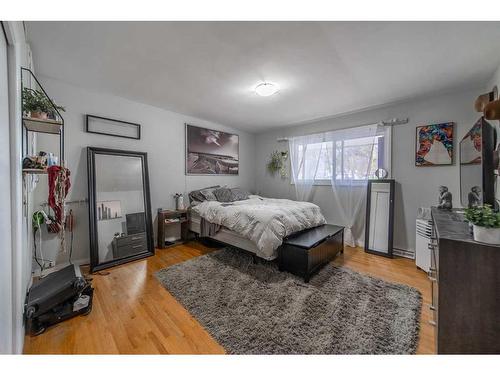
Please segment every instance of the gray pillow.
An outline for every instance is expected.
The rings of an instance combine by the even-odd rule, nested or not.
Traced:
[[[231,188],[232,197],[232,201],[244,200],[248,199],[249,194],[247,191],[243,190],[240,188]]]
[[[207,190],[212,189],[212,190],[220,187],[220,185],[216,185],[216,186],[207,187],[202,189],[192,191],[189,193],[190,203],[197,202],[202,202],[208,200],[202,192]]]
[[[215,188],[208,188],[200,191],[201,194],[204,198],[204,200],[211,201],[216,201],[217,199],[214,193]]]
[[[213,192],[215,196],[219,202],[230,202],[234,201],[232,199],[233,195],[232,194],[231,189],[227,188],[218,188],[213,191]]]

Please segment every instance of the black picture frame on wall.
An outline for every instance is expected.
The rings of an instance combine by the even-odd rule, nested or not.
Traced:
[[[198,176],[207,175],[220,175],[235,176],[239,175],[239,135],[218,130],[196,126],[186,123],[185,126],[185,174]]]
[[[118,150],[105,148],[87,147],[88,194],[89,200],[89,224],[90,246],[90,271],[91,273],[114,266],[154,255],[155,251],[153,235],[152,216],[150,198],[149,175],[148,168],[147,153],[143,152]],[[96,155],[107,155],[127,157],[141,158],[142,164],[142,177],[143,185],[145,229],[145,236],[147,244],[147,248],[145,251],[128,256],[103,262],[99,262],[99,250],[97,210],[96,169],[95,171]]]
[[[96,134],[125,138],[139,140],[141,139],[141,124],[115,119],[99,116],[86,114],[86,122],[85,128],[86,132]],[[93,120],[96,124],[100,123],[102,124],[107,123],[111,128],[114,124],[117,132],[113,133],[107,132],[105,127],[102,127],[102,130],[96,130],[90,127]],[[135,131],[135,135],[128,135],[129,132],[134,133]],[[121,126],[123,134],[119,133]]]

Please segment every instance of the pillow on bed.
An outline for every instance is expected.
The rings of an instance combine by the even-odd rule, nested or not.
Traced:
[[[196,203],[200,203],[204,201],[208,200],[205,195],[209,196],[208,190],[209,192],[209,189],[212,193],[213,196],[213,190],[219,188],[220,186],[221,185],[217,185],[215,186],[207,187],[202,189],[196,190],[193,191],[189,193],[190,202],[191,204]],[[210,200],[214,200],[216,199],[212,199]]]
[[[248,199],[249,193],[240,188],[229,188],[224,187],[213,190],[213,194],[215,195],[217,201],[225,203],[226,202],[231,202]]]
[[[214,201],[217,200],[217,199],[214,193],[215,188],[207,188],[199,191],[204,198],[204,200],[210,201]]]
[[[245,200],[249,198],[249,193],[246,191],[240,188],[231,188],[232,197],[232,201]]]
[[[222,188],[218,188],[213,191],[214,194],[218,202],[231,202],[233,201],[232,197],[233,197],[231,190],[231,189],[223,187]]]

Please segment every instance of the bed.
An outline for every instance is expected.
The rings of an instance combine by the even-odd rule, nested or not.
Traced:
[[[206,236],[218,241],[250,252],[255,254],[258,253],[258,249],[256,245],[250,240],[242,236],[235,232],[223,227],[214,235]],[[201,218],[199,214],[194,211],[191,211],[189,226],[189,230],[199,235],[201,234]]]
[[[275,199],[242,193],[240,189],[235,188],[233,194],[227,188],[211,187],[190,193],[191,208],[190,221],[190,230],[202,237],[208,237],[250,252],[265,260],[272,260],[278,257],[278,249],[282,243],[283,239],[295,233],[327,223],[318,206],[308,202],[299,202],[286,199]],[[217,193],[225,188],[227,196],[216,197],[213,192]],[[206,230],[208,223],[210,230]]]

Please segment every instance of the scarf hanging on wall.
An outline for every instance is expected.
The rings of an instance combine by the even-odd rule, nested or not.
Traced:
[[[70,179],[70,173],[69,169],[59,166],[52,166],[48,168],[48,184],[49,191],[48,200],[48,204],[54,212],[54,217],[60,236],[60,250],[65,253],[65,241],[64,230],[65,214],[64,210],[65,200],[71,186]]]

